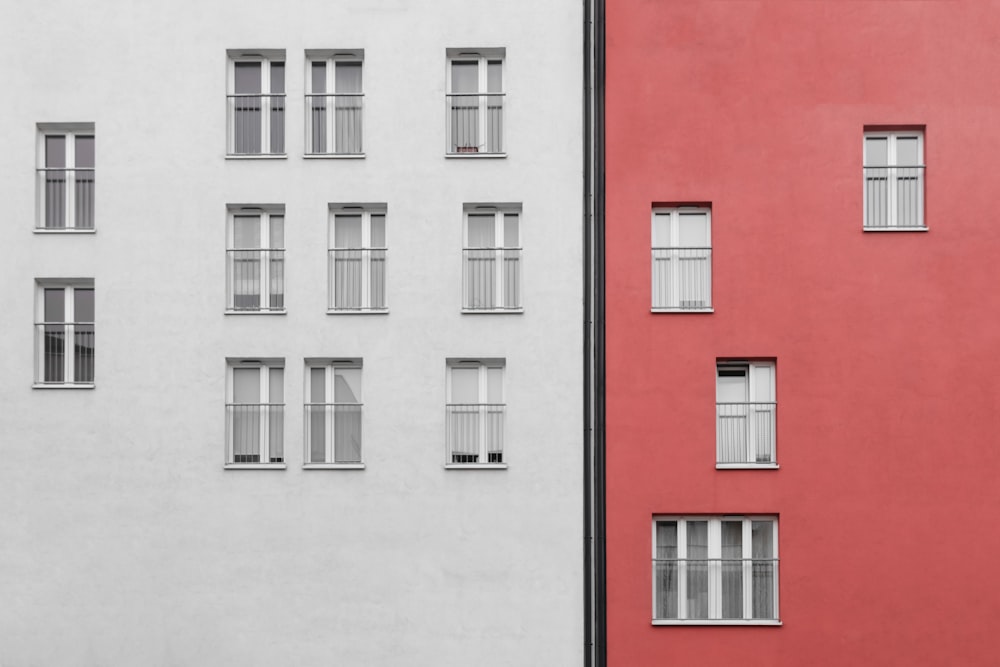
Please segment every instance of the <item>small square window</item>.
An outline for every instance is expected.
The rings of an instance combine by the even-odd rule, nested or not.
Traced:
[[[700,207],[679,207],[675,208],[654,208],[652,215],[652,310],[657,311],[710,311],[712,307],[711,209]]]
[[[864,132],[864,229],[870,231],[926,229],[924,218],[924,185],[925,171],[923,145],[923,131]]]
[[[94,283],[92,279],[38,279],[36,283],[35,364],[35,387],[93,387],[95,380],[95,314]]]
[[[504,360],[466,360],[449,360],[447,368],[447,405],[446,462],[447,466],[498,465],[505,464],[504,443],[504,422],[506,406],[504,402]]]
[[[305,465],[349,465],[362,463],[362,363],[360,359],[338,359],[334,360],[307,360],[305,396]]]
[[[231,156],[283,156],[285,152],[285,54],[283,50],[236,51],[230,50],[228,54],[227,117],[228,122],[227,143],[227,154]]]
[[[284,290],[284,208],[280,206],[247,206],[229,206],[227,232],[227,312],[246,313],[285,313]]]
[[[465,206],[463,262],[463,310],[469,312],[519,312],[523,311],[521,299],[521,208],[519,204],[499,205],[469,205]]]
[[[317,50],[307,52],[306,94],[305,98],[306,120],[306,155],[319,156],[363,156],[363,117],[364,105],[363,82],[363,50],[341,50],[335,51]]]
[[[284,406],[283,381],[284,362],[280,359],[228,359],[227,363],[226,442],[226,466],[283,464]]]
[[[716,368],[717,390],[717,466],[724,467],[774,466],[776,462],[776,413],[775,390],[775,364],[770,362],[719,361]]]
[[[504,151],[504,108],[505,104],[504,83],[504,49],[469,50],[448,49],[448,62],[446,104],[447,110],[447,141],[446,152],[451,155],[502,155]]]
[[[37,229],[47,231],[93,231],[95,226],[95,132],[93,123],[75,123],[71,124],[38,124],[37,176]]]

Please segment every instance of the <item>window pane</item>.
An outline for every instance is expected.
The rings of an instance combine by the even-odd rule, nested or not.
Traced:
[[[269,391],[268,402],[274,404],[279,404],[284,402],[283,393],[283,368],[269,368]]]
[[[253,249],[260,248],[260,216],[252,216],[238,215],[234,217],[234,248],[239,249]]]
[[[504,214],[504,247],[511,248],[519,247],[519,214]]]
[[[865,166],[884,166],[888,165],[888,138],[884,137],[867,137],[865,140]]]
[[[242,404],[255,404],[260,403],[260,395],[259,368],[233,368],[233,403]]]
[[[310,393],[308,402],[315,403],[325,403],[326,384],[325,380],[326,376],[326,368],[310,368]]]
[[[503,404],[503,368],[487,368],[487,395],[486,402],[490,404]]]
[[[732,619],[743,617],[743,544],[743,521],[723,521],[721,525],[721,547],[722,605],[721,614],[722,618]]]
[[[261,94],[261,62],[236,62],[234,65],[234,92],[237,94]]]
[[[322,94],[326,93],[326,61],[316,61],[311,63],[311,92],[315,94]]]
[[[94,322],[94,290],[78,288],[74,290],[74,322],[89,323]]]
[[[670,230],[671,213],[655,213],[653,220],[653,236],[652,241],[653,247],[671,247]]]
[[[382,248],[386,247],[385,223],[385,214],[371,214],[371,247],[378,248]]]
[[[774,401],[773,371],[773,366],[755,365],[752,367],[753,377],[754,393],[752,400],[758,402],[770,402]]]
[[[479,403],[479,367],[474,367],[462,368],[451,368],[451,393],[450,402],[460,404],[472,404]]]
[[[740,403],[748,401],[748,393],[747,370],[740,368],[719,368],[717,378],[717,402],[722,403]]]
[[[61,135],[47,135],[45,138],[45,166],[48,168],[66,168],[65,155],[65,136]]]
[[[656,522],[656,560],[654,573],[655,581],[655,612],[656,618],[678,618],[678,596],[679,592],[678,575],[677,521]]]
[[[498,93],[503,92],[502,83],[502,61],[496,60],[492,60],[488,62],[487,71],[487,92]]]
[[[708,617],[708,521],[688,521],[686,525],[687,531],[687,590],[688,618],[703,619]]]
[[[359,214],[339,214],[335,216],[335,221],[334,248],[362,248],[362,216]]]
[[[917,137],[898,137],[896,141],[896,164],[900,166],[916,166],[920,164],[918,153],[918,146],[919,142]]]
[[[340,368],[335,370],[334,399],[335,403],[361,403],[361,368]]]
[[[468,247],[495,247],[496,240],[495,233],[495,216],[492,214],[470,214],[468,217]]]
[[[360,94],[362,91],[362,62],[337,62],[335,72],[335,89],[337,94]]]
[[[95,165],[95,149],[94,136],[77,136],[75,139],[75,166],[81,168],[93,168]]]
[[[708,232],[708,218],[706,213],[702,212],[698,213],[679,213],[679,236],[678,243],[681,248],[705,247],[709,247]]]
[[[284,62],[272,62],[270,65],[270,94],[283,94],[284,92],[285,73]]]
[[[451,93],[478,93],[478,61],[452,61]]]
[[[752,564],[752,618],[774,618],[776,614],[775,603],[775,580],[776,564],[774,560],[774,521],[753,521],[751,526],[752,542],[752,556],[754,560]]]
[[[284,246],[284,217],[277,215],[270,215],[270,248],[275,249],[282,249]]]
[[[64,312],[65,290],[62,288],[44,289],[44,322],[64,322]]]

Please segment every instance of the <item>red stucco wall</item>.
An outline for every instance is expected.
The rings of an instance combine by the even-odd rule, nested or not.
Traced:
[[[1000,3],[982,0],[925,2],[607,0],[607,460],[608,654],[610,667],[693,666],[999,665],[994,639],[1000,631],[1000,210]],[[779,518],[781,627],[655,627],[651,625],[651,521],[654,514],[777,514]],[[718,357],[776,358],[779,470],[725,471],[715,470],[715,362]],[[650,314],[650,213],[653,202],[711,202],[714,314]],[[871,125],[925,125],[926,233],[862,232],[862,131]]]

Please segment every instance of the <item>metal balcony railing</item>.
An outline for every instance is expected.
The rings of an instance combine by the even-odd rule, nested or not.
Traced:
[[[278,463],[283,462],[284,404],[264,404],[230,403],[226,405],[227,423],[227,464]]]
[[[778,620],[778,559],[771,558],[749,559],[653,559],[654,598],[654,620]]]
[[[387,309],[386,292],[386,248],[359,248],[355,249],[329,249],[329,267],[330,295],[328,307],[330,310],[363,311],[383,311]]]
[[[283,155],[285,151],[285,94],[229,94],[227,98],[227,153],[231,155]]]
[[[521,283],[520,272],[521,248],[464,248],[463,253],[464,262],[463,281],[463,308],[467,310],[521,310]]]
[[[36,228],[43,229],[94,229],[94,210],[95,168],[43,168],[37,170],[39,201],[39,215]]]
[[[865,215],[864,226],[869,229],[924,228],[924,181],[925,167],[921,165],[915,166],[894,166],[864,167],[864,179],[865,183],[864,204]]]
[[[93,384],[95,375],[95,326],[93,322],[47,322],[35,324],[36,346],[36,384]]]
[[[776,462],[776,402],[747,402],[745,403],[717,403],[717,462],[723,464],[772,464]]]
[[[306,120],[306,155],[355,155],[363,153],[363,94],[307,94],[305,98]]]
[[[447,460],[449,464],[503,463],[504,420],[505,404],[447,404],[446,409],[446,436]]]
[[[228,309],[235,311],[284,311],[284,249],[232,249],[227,251]]]
[[[469,153],[492,154],[504,153],[503,139],[504,93],[456,93],[446,95],[447,119],[447,144],[446,149],[449,154],[462,154]]]
[[[712,309],[712,277],[711,248],[683,248],[657,247],[652,249],[652,307],[658,309],[695,310]]]
[[[328,463],[362,463],[362,404],[328,403],[307,403],[305,407],[305,448],[304,461],[309,464]]]

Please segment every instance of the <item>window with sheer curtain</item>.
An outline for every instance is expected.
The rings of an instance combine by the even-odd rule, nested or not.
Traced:
[[[329,295],[328,310],[332,313],[371,312],[387,312],[386,285],[387,244],[386,204],[342,205],[330,205],[328,265]]]
[[[447,466],[490,465],[501,465],[505,463],[504,446],[504,360],[452,360],[448,362],[446,420]]]
[[[252,465],[259,466],[284,463],[283,445],[284,423],[283,360],[229,359],[228,364],[226,416],[226,464],[230,466]]]
[[[284,156],[285,149],[285,50],[266,50],[229,50],[227,105],[227,154],[231,156]]]
[[[864,133],[864,229],[869,231],[916,230],[926,229],[924,218],[924,180],[925,170],[923,150],[923,131],[869,131]]]
[[[771,361],[741,361],[726,360],[717,362],[716,374],[717,396],[717,467],[774,467],[776,463],[776,422],[775,363]]]
[[[240,313],[285,313],[284,286],[284,208],[272,206],[234,206],[229,207],[227,238],[227,312]]]
[[[504,49],[490,49],[479,51],[464,51],[449,48],[447,108],[447,153],[454,155],[504,155]]]
[[[519,205],[466,205],[465,210],[465,221],[463,257],[463,311],[518,312],[522,311],[521,276],[521,214]]]
[[[679,207],[675,208],[654,208],[652,215],[652,309],[660,311],[704,311],[712,309],[712,276],[711,211],[704,207]]]
[[[308,71],[306,82],[306,154],[314,156],[363,156],[363,106],[364,98],[362,82],[363,60],[363,50],[342,50],[338,51],[307,51]]]
[[[309,360],[306,369],[305,437],[306,443],[305,460],[306,466],[331,467],[356,467],[362,463],[362,363],[360,359],[340,360]]]
[[[40,122],[38,140],[37,184],[38,212],[36,226],[38,230],[49,232],[93,232],[95,227],[95,135],[93,123],[54,124]]]
[[[35,334],[36,344],[35,367],[35,387],[93,387],[95,380],[95,315],[94,282],[90,279],[61,280],[57,279],[38,279],[36,283],[36,313]]]

